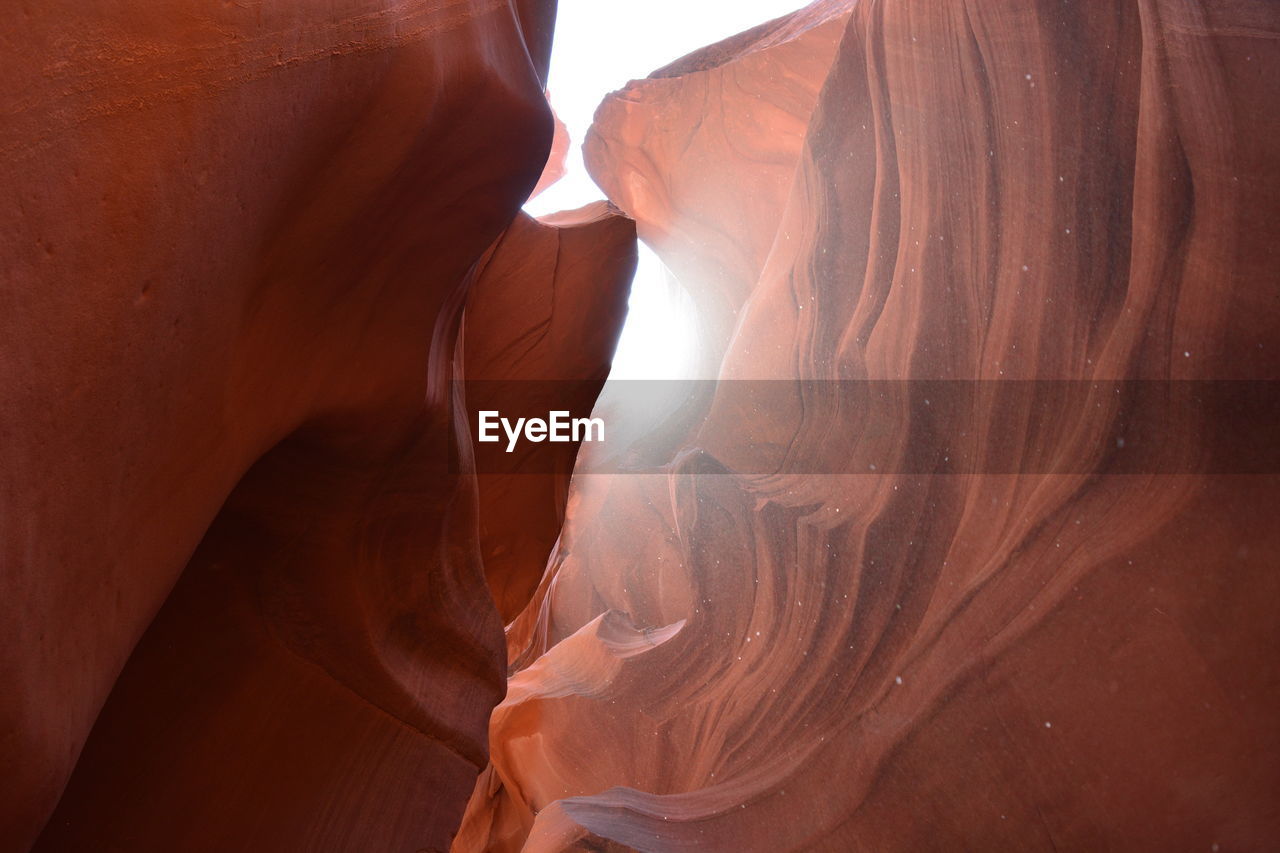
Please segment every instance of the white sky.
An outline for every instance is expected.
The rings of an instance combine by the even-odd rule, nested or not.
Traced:
[[[604,197],[586,173],[580,147],[596,108],[606,95],[688,53],[803,6],[806,0],[560,0],[548,86],[553,106],[568,128],[571,140],[565,177],[525,206],[535,216],[578,207]],[[614,361],[611,378],[640,379],[676,378],[683,375],[691,354],[693,329],[689,299],[668,284],[666,271],[654,253],[642,244],[626,322]]]

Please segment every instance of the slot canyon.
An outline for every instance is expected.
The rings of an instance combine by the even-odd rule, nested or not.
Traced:
[[[593,75],[557,81],[552,58],[575,4],[550,0],[14,0],[0,39],[0,851],[406,851],[1266,851],[1280,849],[1280,86],[1280,5],[1273,0],[804,0],[606,90],[587,128],[560,114],[556,93]],[[481,442],[475,412],[598,415],[602,441]],[[590,0],[617,20],[581,37],[603,54],[682,21],[637,28],[640,0]],[[664,299],[642,338],[641,279],[657,268]],[[736,22],[729,0],[686,0],[690,15]],[[553,209],[570,179],[591,189],[584,203]]]

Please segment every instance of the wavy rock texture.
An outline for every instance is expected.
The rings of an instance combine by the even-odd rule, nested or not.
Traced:
[[[521,213],[482,261],[470,294],[464,322],[464,372],[467,380],[479,380],[467,387],[470,408],[510,413],[564,410],[587,415],[605,381],[627,308],[627,299],[636,264],[635,223],[604,202],[537,220]],[[520,473],[523,459],[511,462],[511,472],[478,474],[480,545],[486,577],[505,624],[519,614],[538,585],[561,527],[578,443],[534,445],[524,441],[514,456],[538,455],[530,473]]]
[[[454,353],[469,273],[533,188],[552,140],[552,121],[543,94],[554,4],[535,0],[348,0],[327,4],[124,0],[15,7],[0,37],[0,264],[4,357],[0,364],[3,570],[0,574],[0,848],[27,850],[77,770],[39,849],[350,850],[446,848],[486,752],[485,721],[503,692],[503,624],[486,593],[475,513],[475,481],[456,464],[449,379],[462,377]],[[619,270],[631,256],[617,239]]]
[[[1095,440],[1115,425],[1115,403],[1100,396],[1051,424],[1024,410],[1010,447],[985,448],[981,419],[955,435],[970,452],[1012,454],[1027,461],[1095,459],[1083,474],[750,476],[762,447],[784,446],[839,462],[868,441],[902,457],[923,416],[906,405],[848,433],[832,434],[836,413],[796,384],[797,405],[749,423],[715,400],[699,433],[661,474],[586,478],[574,488],[560,545],[534,600],[512,627],[513,677],[491,724],[492,766],[482,775],[454,850],[567,850],[1268,849],[1280,844],[1277,673],[1280,538],[1271,519],[1280,491],[1277,475],[1107,474]],[[998,0],[983,3],[865,2],[855,5],[809,121],[788,196],[745,245],[706,253],[704,275],[682,247],[706,236],[703,202],[670,190],[687,168],[668,141],[742,106],[737,98],[786,76],[736,40],[713,52],[726,91],[664,78],[636,83],[598,114],[596,174],[703,304],[721,300],[731,279],[745,300],[718,375],[733,379],[1280,379],[1274,236],[1280,224],[1280,117],[1265,107],[1280,96],[1280,15],[1272,3],[1141,0],[1099,9]],[[1206,452],[1230,425],[1204,417],[1168,440],[1191,454]],[[732,168],[756,135],[706,141]],[[676,97],[635,133],[630,104]],[[767,257],[758,276],[743,280],[751,251]]]

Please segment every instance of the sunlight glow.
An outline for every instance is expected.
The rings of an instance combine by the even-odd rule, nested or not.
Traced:
[[[604,197],[583,166],[581,145],[596,108],[606,95],[692,51],[799,8],[804,0],[560,0],[549,82],[551,103],[568,129],[571,141],[565,177],[527,204],[525,210],[535,216],[578,207]],[[628,317],[615,355],[612,379],[670,379],[683,377],[692,366],[696,333],[691,299],[673,280],[653,251],[641,243],[639,263],[631,294]]]

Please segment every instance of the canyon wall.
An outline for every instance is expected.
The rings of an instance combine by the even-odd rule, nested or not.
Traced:
[[[0,848],[56,850],[446,849],[478,771],[487,762],[486,719],[505,689],[502,621],[487,591],[479,518],[513,512],[501,496],[479,497],[457,382],[467,375],[458,331],[477,270],[539,179],[554,133],[543,91],[555,10],[550,0],[345,0],[329,4],[125,0],[15,6],[0,38],[0,342],[0,495]],[[602,380],[634,256],[626,224],[569,227],[560,277],[545,265],[560,238],[519,223],[498,245],[491,268],[516,241],[539,240],[537,264],[504,272],[530,293],[557,297],[555,319],[591,311],[595,337],[579,363]],[[495,350],[523,329],[486,296],[487,325],[466,336]],[[550,549],[559,520],[552,508],[521,547]],[[601,227],[608,235],[576,269],[573,257]],[[573,279],[591,270],[609,282],[588,295]]]
[[[544,98],[555,5],[548,0],[343,0],[329,4],[59,1],[14,9],[0,46],[0,733],[0,848],[7,850],[565,850],[1268,849],[1278,846],[1280,534],[1272,521],[1280,490],[1268,409],[1280,377],[1275,233],[1280,232],[1280,12],[1268,0],[1129,0],[1103,8],[1022,0],[942,3],[824,0],[671,64],[605,100],[584,152],[609,201],[537,221],[518,208],[563,171],[566,146]],[[715,379],[637,446],[635,472],[571,477],[577,447],[548,445],[500,470],[483,469],[469,407],[589,410],[605,379],[624,314],[637,232],[661,255],[697,308],[697,376]]]
[[[491,724],[492,763],[479,782],[454,850],[1270,849],[1280,842],[1278,623],[1280,538],[1271,519],[1280,494],[1275,467],[1214,463],[1234,447],[1247,416],[1200,402],[1197,389],[1225,379],[1246,396],[1275,395],[1280,342],[1275,233],[1280,224],[1278,9],[1272,3],[1141,0],[1099,7],[1014,1],[907,3],[820,4],[632,84],[602,105],[587,150],[592,173],[686,285],[704,313],[719,390],[662,470],[577,480],[559,546],[533,602],[508,630],[514,671]],[[789,390],[792,405],[745,413],[736,389],[762,379]],[[936,416],[925,382],[976,389],[977,405]],[[1149,392],[1190,402],[1162,428]],[[827,43],[833,20],[841,30],[829,69],[805,40]],[[1141,437],[1157,448],[1136,465],[1124,462]],[[1060,386],[1071,394],[1048,407],[1039,395]],[[871,447],[880,466],[851,468]]]
[[[636,263],[635,223],[605,202],[537,219],[521,213],[481,262],[470,292],[464,327],[465,390],[468,410],[543,416],[554,409],[588,415],[609,373],[610,362],[627,308],[627,298]],[[485,572],[505,625],[519,614],[537,587],[560,531],[579,442],[534,444],[523,443],[500,465],[478,471],[480,546]],[[557,169],[554,151],[548,169]]]

